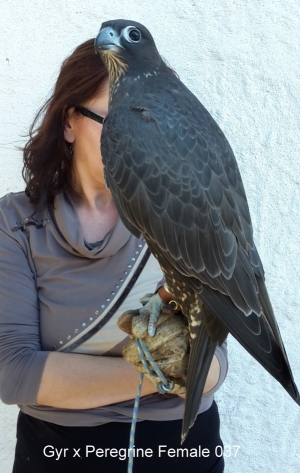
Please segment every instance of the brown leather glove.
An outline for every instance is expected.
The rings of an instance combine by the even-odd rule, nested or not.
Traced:
[[[120,317],[117,323],[119,328],[128,334],[132,339],[123,349],[123,356],[126,361],[133,363],[138,371],[145,373],[149,380],[156,386],[161,379],[157,377],[149,376],[143,366],[135,342],[135,338],[144,339],[150,353],[156,363],[167,379],[175,384],[174,389],[169,393],[174,394],[181,394],[185,393],[185,388],[189,350],[189,338],[188,323],[186,318],[181,312],[174,314],[170,306],[165,305],[157,319],[155,336],[151,337],[148,333],[149,314],[145,313],[139,315],[139,309],[126,311]]]

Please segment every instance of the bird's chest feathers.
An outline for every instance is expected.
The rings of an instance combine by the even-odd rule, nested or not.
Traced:
[[[145,104],[151,104],[151,101],[154,97],[166,100],[167,96],[160,83],[162,78],[160,72],[154,69],[150,69],[145,71],[138,71],[127,74],[124,75],[112,83],[110,87],[110,107],[113,107],[117,105],[125,105],[126,103],[137,106]]]

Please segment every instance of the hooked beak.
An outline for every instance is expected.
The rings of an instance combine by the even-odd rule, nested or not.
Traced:
[[[120,48],[124,49],[120,42],[120,37],[112,27],[106,27],[102,29],[101,29],[97,37],[96,37],[94,45],[95,49],[95,53],[99,53],[104,50],[112,50],[116,51]]]

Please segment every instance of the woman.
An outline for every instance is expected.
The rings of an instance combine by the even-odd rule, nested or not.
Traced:
[[[139,300],[145,293],[157,290],[166,303],[171,298],[158,283],[162,276],[156,260],[150,255],[143,239],[138,240],[129,233],[120,220],[110,192],[105,187],[100,149],[101,121],[108,111],[108,80],[106,71],[98,56],[94,54],[93,39],[81,45],[64,61],[52,96],[39,112],[30,130],[30,138],[24,149],[24,175],[27,191],[2,197],[0,205],[1,332],[0,357],[0,389],[2,402],[19,405],[16,454],[13,473],[72,472],[103,470],[110,467],[117,472],[125,471],[133,404],[139,376],[135,369],[121,357],[122,347],[127,341],[116,325],[117,318],[126,310],[136,308]],[[196,471],[217,473],[223,471],[222,444],[219,434],[219,417],[213,394],[223,382],[227,371],[226,346],[217,348],[208,376],[197,420],[184,445],[188,449],[197,448],[197,453],[191,451],[182,458],[182,452],[169,453],[168,449],[180,447],[180,434],[184,400],[179,396],[158,394],[152,383],[145,378],[138,418],[135,446],[141,450],[134,462],[134,469],[165,471]]]

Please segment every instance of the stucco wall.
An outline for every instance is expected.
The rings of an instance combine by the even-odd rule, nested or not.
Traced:
[[[144,23],[151,31],[162,54],[213,115],[229,139],[237,158],[246,188],[253,221],[256,243],[265,267],[267,284],[296,380],[300,387],[299,254],[300,234],[299,218],[300,208],[299,175],[299,56],[300,34],[299,0],[243,0],[180,0],[165,2],[153,0],[140,1],[118,0],[102,1],[15,0],[0,2],[1,95],[0,178],[0,195],[25,188],[21,178],[21,154],[15,147],[24,143],[23,138],[37,110],[49,93],[62,60],[78,43],[96,35],[102,21],[115,18],[130,18]],[[300,410],[284,390],[230,337],[230,371],[226,382],[217,395],[221,417],[223,442],[227,446],[240,445],[237,456],[227,458],[226,473],[281,472],[298,473],[300,466]],[[0,471],[9,473],[12,465],[17,407],[0,404],[1,426],[0,449]]]

